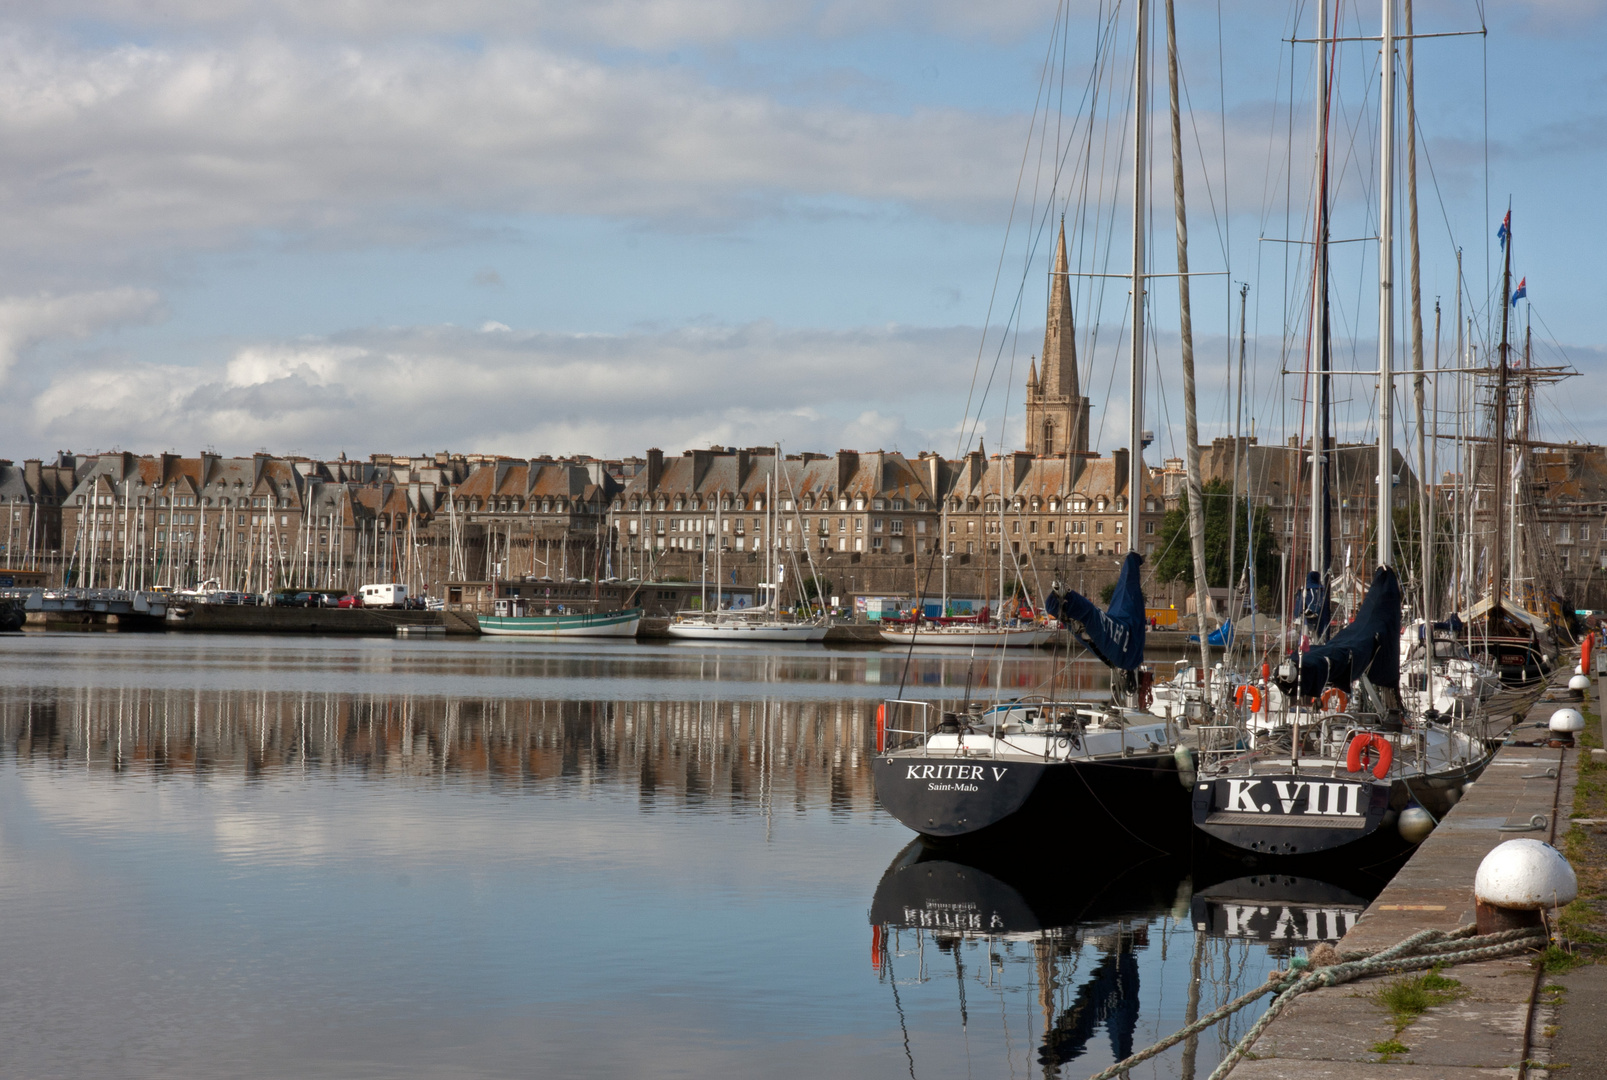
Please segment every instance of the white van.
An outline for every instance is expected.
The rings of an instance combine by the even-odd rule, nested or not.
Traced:
[[[364,584],[359,591],[364,608],[405,608],[407,604],[407,588],[405,584]]]

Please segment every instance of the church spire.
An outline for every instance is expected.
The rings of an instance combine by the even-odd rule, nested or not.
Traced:
[[[1042,384],[1044,393],[1050,397],[1074,400],[1080,395],[1075,344],[1075,330],[1071,302],[1064,220],[1063,216],[1060,224],[1054,268],[1051,280],[1043,356]]]
[[[1089,453],[1088,402],[1080,393],[1064,221],[1062,216],[1050,285],[1045,337],[1041,366],[1034,364],[1029,376],[1025,406],[1028,450],[1037,455],[1068,454],[1082,457]]]

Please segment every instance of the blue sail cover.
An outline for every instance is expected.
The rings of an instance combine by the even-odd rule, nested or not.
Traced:
[[[1299,692],[1302,697],[1314,697],[1331,685],[1348,692],[1355,679],[1365,674],[1376,687],[1398,690],[1401,593],[1395,573],[1387,567],[1380,567],[1354,621],[1334,636],[1328,643],[1310,648],[1301,659]]]
[[[1102,611],[1085,597],[1073,590],[1067,589],[1061,607],[1063,615],[1083,625],[1087,645],[1110,667],[1128,671],[1135,670],[1143,660],[1146,619],[1145,602],[1140,586],[1141,555],[1130,551],[1125,557],[1108,611]]]
[[[1322,575],[1316,571],[1309,571],[1303,591],[1303,617],[1312,640],[1320,642],[1327,636],[1331,620],[1332,610],[1328,588],[1323,581]]]

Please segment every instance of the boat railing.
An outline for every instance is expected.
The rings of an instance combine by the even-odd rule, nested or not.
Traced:
[[[899,749],[923,746],[932,730],[932,714],[935,708],[932,702],[901,699],[887,699],[877,709],[876,726],[876,753]]]
[[[1228,760],[1244,753],[1246,748],[1245,733],[1243,727],[1237,724],[1221,725],[1194,725],[1193,729],[1198,739],[1199,769],[1202,774],[1213,772]]]

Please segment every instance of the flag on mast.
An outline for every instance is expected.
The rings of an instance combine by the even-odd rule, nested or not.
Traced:
[[[1511,299],[1511,304],[1515,306],[1520,299],[1526,298],[1527,294],[1526,287],[1526,276],[1521,279],[1519,284],[1512,294]]]
[[[1510,235],[1510,208],[1506,214],[1498,230],[1497,235],[1499,241],[1503,249]]]

